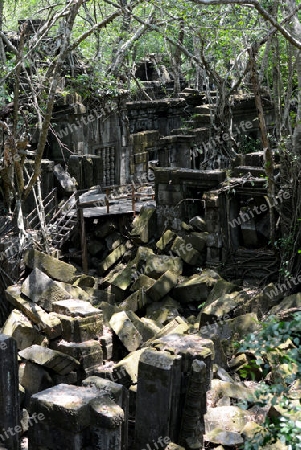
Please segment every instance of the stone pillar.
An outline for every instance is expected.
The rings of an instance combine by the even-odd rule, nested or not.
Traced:
[[[167,352],[150,349],[141,354],[138,371],[137,399],[136,408],[136,421],[135,440],[136,450],[148,448],[159,439],[169,438],[173,440],[174,434],[178,432],[179,403],[181,382],[181,356],[173,355]]]
[[[12,338],[5,335],[0,335],[0,445],[3,444],[3,446],[9,450],[18,450],[20,443],[20,431],[21,433],[20,420],[19,389],[18,374],[17,350],[16,341]]]

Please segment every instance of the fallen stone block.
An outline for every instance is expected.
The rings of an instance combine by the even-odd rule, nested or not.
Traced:
[[[215,284],[220,278],[218,274],[212,270],[204,270],[200,275],[194,275],[187,280],[184,281],[174,288],[172,292],[172,297],[177,300],[181,303],[196,302],[202,303],[202,301],[206,300],[211,290]]]
[[[171,248],[171,251],[179,256],[183,261],[192,266],[197,264],[200,260],[201,255],[198,251],[193,248],[192,244],[186,244],[186,241],[182,238],[178,236],[175,240]]]
[[[131,311],[135,312],[140,309],[141,309],[151,302],[149,298],[148,298],[144,289],[145,288],[141,288],[126,298],[123,302],[119,304],[119,306],[122,310],[127,311],[131,310]]]
[[[20,286],[15,285],[7,288],[5,292],[6,299],[16,308],[22,311],[24,315],[34,322],[37,330],[42,331],[51,339],[54,339],[62,334],[62,327],[61,322],[57,315],[52,312],[48,314],[41,307],[34,303],[25,300],[21,297],[21,293]]]
[[[142,207],[139,216],[134,220],[133,224],[133,228],[130,234],[131,238],[138,243],[148,243],[151,238],[156,234],[157,227],[156,218],[156,209],[153,207]]]
[[[38,331],[33,325],[29,319],[18,310],[13,310],[3,326],[2,333],[6,335],[11,336],[16,340],[18,350],[22,350],[34,344],[41,345],[46,338],[41,334]]]
[[[173,241],[176,237],[176,234],[172,231],[170,230],[166,230],[163,234],[160,239],[156,244],[156,246],[159,250],[164,251],[169,248]]]
[[[234,292],[230,294],[226,294],[208,305],[208,307],[206,304],[202,310],[200,321],[200,328],[207,324],[211,324],[214,322],[218,322],[230,319],[235,314],[237,309],[245,304],[250,296],[247,292],[242,291],[240,292]]]
[[[207,243],[208,237],[208,233],[204,232],[204,233],[193,232],[184,237],[185,243],[186,245],[191,244],[193,248],[194,249],[198,251],[199,253],[203,253],[206,252]]]
[[[205,421],[205,431],[206,435],[214,430],[218,428],[227,431],[236,433],[240,433],[249,420],[250,414],[246,411],[236,406],[220,406],[222,407],[210,408],[208,410],[204,417]],[[221,424],[221,416],[223,420]]]
[[[46,369],[41,366],[29,361],[19,364],[19,381],[21,385],[25,390],[24,403],[24,407],[28,408],[30,401],[31,396],[36,393],[48,388],[52,387],[54,384],[53,380]]]
[[[123,311],[113,315],[110,321],[110,325],[113,330],[125,347],[129,352],[137,350],[143,342],[143,338],[131,320],[126,312]]]
[[[189,222],[189,224],[193,226],[196,229],[202,232],[206,232],[207,230],[207,226],[205,220],[203,219],[199,216],[194,216]]]
[[[169,270],[174,273],[178,275],[182,274],[183,266],[183,262],[182,264],[181,258],[164,255],[150,255],[146,260],[144,274],[150,277],[157,279]]]
[[[71,299],[58,301],[53,303],[53,310],[58,314],[60,314],[75,317],[79,316],[80,317],[84,317],[95,316],[99,313],[101,316],[101,311],[93,306],[89,303],[78,299]]]
[[[180,303],[176,301],[169,297],[168,297],[159,302],[154,302],[147,306],[146,315],[147,318],[152,319],[161,329],[165,325],[170,322],[174,319],[179,316]]]
[[[97,341],[91,340],[79,343],[68,342],[61,340],[56,347],[58,351],[70,356],[79,361],[86,377],[93,374],[97,367],[103,364],[103,353],[101,344]]]
[[[135,292],[140,289],[144,289],[144,291],[145,291],[152,286],[155,282],[155,280],[154,279],[149,277],[144,274],[140,274],[135,281],[131,287],[131,291]]]
[[[177,282],[177,274],[176,274],[169,270],[167,270],[146,292],[146,296],[151,298],[154,301],[158,301],[164,297],[176,286]]]
[[[24,350],[20,351],[19,354],[23,359],[31,361],[37,364],[53,370],[61,375],[67,374],[75,369],[79,366],[79,362],[75,359],[61,352],[55,351],[48,348],[43,347],[36,345],[34,345]]]
[[[54,281],[50,278],[47,275],[37,268],[34,268],[31,273],[25,280],[22,285],[21,289],[21,293],[27,297],[32,301],[40,305],[44,309],[48,312],[52,312],[52,306],[53,302],[70,298],[70,294],[61,287],[58,282]]]
[[[74,317],[63,315],[59,315],[62,325],[62,338],[68,342],[84,342],[91,339],[98,339],[103,333],[103,319],[102,314],[98,314],[94,315],[91,315],[87,317]]]
[[[33,269],[37,268],[43,272],[51,278],[68,283],[71,283],[80,275],[75,267],[70,264],[68,264],[53,257],[45,254],[34,249],[29,249],[24,254],[24,262],[26,266],[33,270]]]
[[[100,276],[113,266],[117,261],[121,259],[124,254],[127,250],[127,247],[124,245],[120,245],[107,256],[104,261],[101,262],[98,267],[98,272]]]
[[[118,379],[118,383],[120,383],[127,387],[137,384],[138,370],[139,361],[141,356],[146,349],[144,348],[130,353],[130,354],[120,361],[114,366],[113,373],[116,379]]]
[[[240,433],[228,431],[219,428],[215,428],[215,429],[209,432],[204,435],[204,442],[207,443],[211,443],[224,446],[236,448],[242,444],[244,442],[242,437]]]

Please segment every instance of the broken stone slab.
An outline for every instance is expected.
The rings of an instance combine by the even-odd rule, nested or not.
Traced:
[[[191,244],[193,248],[194,249],[200,253],[200,254],[206,252],[207,243],[208,237],[208,233],[204,232],[205,233],[192,232],[184,237],[185,243],[186,245]]]
[[[160,278],[163,274],[169,270],[174,273],[178,275],[182,274],[183,266],[181,258],[164,255],[150,255],[146,260],[144,273],[148,276],[156,279]]]
[[[152,256],[155,256],[154,252],[150,248],[142,246],[139,246],[136,252],[136,253],[135,257],[133,261],[137,268],[138,268],[146,263],[147,259]]]
[[[215,444],[220,444],[223,446],[237,448],[237,446],[243,444],[244,441],[240,433],[235,432],[231,431],[226,431],[222,429],[218,428],[216,428],[211,431],[206,433],[204,436],[204,440],[205,442],[209,442]]]
[[[181,257],[183,261],[190,265],[196,265],[199,261],[201,256],[199,252],[193,248],[192,244],[186,244],[186,243],[185,239],[181,238],[182,237],[177,236],[173,243],[172,248],[171,246],[171,251]]]
[[[111,285],[111,291],[115,296],[116,301],[119,302],[123,301],[126,296],[126,292],[129,288],[132,283],[133,277],[135,273],[134,263],[129,263],[125,268],[125,269],[118,273],[113,279],[110,283]]]
[[[171,442],[171,444],[170,442],[166,448],[165,446],[165,450],[185,450],[184,447],[181,446],[177,444]]]
[[[126,311],[130,310],[134,312],[143,308],[151,302],[150,298],[147,296],[144,288],[141,288],[136,291],[126,298],[123,302],[119,304],[119,306],[122,310]],[[155,280],[153,280],[154,282],[155,284]]]
[[[156,246],[159,250],[163,251],[166,251],[171,245],[173,241],[176,237],[176,233],[170,230],[166,230],[163,234],[158,242],[157,241]]]
[[[53,302],[70,298],[70,294],[61,287],[58,282],[54,281],[50,278],[43,272],[36,267],[25,280],[21,287],[21,293],[27,297],[33,302],[38,304],[44,309],[48,312],[52,312],[52,306]]]
[[[68,264],[53,257],[45,254],[34,249],[29,249],[24,254],[24,262],[26,266],[33,270],[33,269],[37,268],[43,272],[51,278],[68,283],[72,283],[76,279],[79,274],[76,268],[70,264]]]
[[[238,290],[236,284],[227,281],[221,278],[217,280],[217,281],[214,285],[206,301],[206,305],[208,305],[219,298],[226,294],[229,294],[233,292]]]
[[[97,341],[91,340],[80,343],[67,342],[62,340],[57,344],[56,348],[58,351],[68,355],[79,361],[81,366],[83,369],[86,377],[93,374],[97,367],[103,364],[103,353],[101,344]]]
[[[115,379],[119,379],[117,381],[127,387],[137,384],[138,376],[138,367],[140,358],[143,353],[147,348],[144,348],[130,353],[130,354],[120,361],[115,365],[113,370],[113,374],[115,374]]]
[[[151,339],[144,344],[143,343],[143,347],[148,347],[152,345],[153,343],[161,338],[170,334],[176,334],[181,335],[188,331],[189,327],[189,326],[186,321],[179,316],[175,318],[167,324],[157,333],[153,339]]]
[[[178,277],[176,273],[172,272],[171,270],[167,270],[146,292],[146,296],[151,298],[154,301],[158,301],[162,299],[164,297],[176,286]]]
[[[176,286],[172,292],[172,297],[177,300],[181,303],[186,303],[197,302],[202,303],[202,301],[206,300],[211,290],[220,277],[215,271],[209,269],[205,269],[201,274],[197,274],[192,276]]]
[[[206,232],[207,230],[207,226],[205,220],[203,219],[199,216],[194,216],[189,222],[189,224],[193,226],[196,229],[202,232]]]
[[[141,346],[143,339],[141,335],[125,311],[121,312],[113,315],[110,321],[110,325],[113,330],[125,347],[129,352],[137,350]]]
[[[131,231],[130,235],[133,240],[138,243],[148,243],[151,238],[155,235],[157,230],[156,215],[156,209],[153,207],[149,207],[143,206],[140,211],[140,213],[134,221],[133,224],[133,228]]]
[[[253,402],[256,400],[255,389],[245,387],[242,383],[232,382],[227,382],[215,379],[211,380],[211,389],[208,393],[208,396],[210,396],[211,401],[215,406],[220,398],[227,397],[231,399]]]
[[[279,304],[275,306],[269,311],[269,315],[276,315],[284,311],[288,310],[292,308],[301,308],[301,294],[299,291],[299,293],[288,296],[283,299]]]
[[[54,384],[53,380],[46,369],[30,361],[26,361],[19,365],[19,381],[21,385],[25,390],[24,403],[24,407],[28,408],[30,401],[31,396],[45,389],[52,387]]]
[[[45,342],[45,337],[38,332],[29,319],[18,310],[13,310],[6,321],[1,332],[6,335],[11,336],[16,340],[18,350],[22,350],[34,344],[42,345],[43,342]]]
[[[37,364],[53,370],[61,375],[65,375],[69,373],[78,367],[79,363],[76,359],[61,352],[55,351],[48,348],[42,347],[38,345],[34,345],[19,352],[19,354],[23,359],[31,361]]]
[[[107,302],[101,302],[98,306],[98,308],[102,311],[103,315],[103,321],[104,325],[109,325],[110,320],[113,315],[123,310],[121,306],[113,305]]]
[[[61,322],[57,315],[52,312],[48,314],[41,307],[34,303],[24,300],[21,296],[21,291],[20,286],[14,285],[7,288],[5,292],[6,299],[16,308],[22,311],[24,314],[26,316],[36,324],[36,328],[40,331],[45,332],[46,336],[52,339],[56,338],[62,334],[62,327]]]
[[[122,245],[125,241],[124,237],[119,234],[120,233],[115,232],[110,234],[105,238],[105,240],[107,249],[110,251],[111,251],[115,250],[118,246]]]
[[[219,321],[230,319],[230,317],[234,315],[239,315],[236,312],[237,308],[242,305],[246,303],[246,302],[250,296],[247,292],[243,291],[238,292],[234,292],[230,294],[226,294],[208,305],[205,306],[202,310],[200,321],[200,328],[207,324],[211,324],[214,322],[221,322]]]
[[[91,339],[98,339],[103,333],[103,318],[101,313],[95,315],[91,315],[87,317],[74,317],[63,315],[57,316],[60,318],[62,326],[62,338],[68,342],[84,342]]]
[[[101,262],[98,267],[98,272],[100,276],[102,275],[109,269],[119,260],[120,260],[127,250],[128,248],[124,245],[120,245],[107,256],[104,261]]]
[[[146,315],[147,318],[151,319],[161,328],[170,322],[174,319],[179,316],[180,303],[174,300],[170,297],[166,297],[166,298],[159,302],[154,302],[147,306]]]
[[[236,406],[223,406],[219,407],[213,408],[208,408],[207,412],[204,417],[205,423],[205,433],[207,434],[218,428],[223,430],[232,432],[237,433],[241,433],[244,427],[249,420],[250,414],[246,411]],[[223,420],[221,424],[221,416]],[[220,441],[216,443],[222,444]]]
[[[75,317],[79,316],[80,317],[84,317],[95,316],[99,313],[101,316],[101,311],[93,306],[88,302],[73,298],[72,299],[57,301],[53,303],[53,311],[59,314]]]
[[[159,330],[155,329],[150,325],[149,325],[147,321],[143,321],[132,311],[127,311],[127,315],[137,329],[141,336],[142,336],[143,342],[145,342],[154,337],[160,329]]]
[[[92,288],[88,288],[84,289],[79,286],[72,284],[61,282],[57,282],[57,284],[69,294],[69,298],[75,298],[84,301],[89,302],[96,296],[97,298],[97,290]]]
[[[132,285],[130,290],[134,292],[135,292],[140,289],[144,289],[144,291],[145,291],[152,286],[155,282],[155,280],[154,279],[149,277],[144,274],[140,274],[133,284]]]

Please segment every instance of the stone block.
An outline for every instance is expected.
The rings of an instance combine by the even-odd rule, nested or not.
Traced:
[[[80,275],[75,267],[71,265],[57,259],[51,256],[45,254],[34,249],[29,249],[24,254],[24,264],[31,269],[37,268],[42,271],[50,277],[56,280],[61,281],[68,283],[72,283],[75,278]]]
[[[139,216],[134,220],[133,224],[133,228],[130,234],[132,239],[134,239],[138,243],[148,243],[151,238],[156,234],[156,209],[152,207],[142,207]]]
[[[215,284],[220,278],[218,274],[212,270],[205,270],[199,275],[194,275],[187,280],[175,287],[172,292],[172,297],[177,300],[181,303],[193,302],[197,302],[202,303],[202,301],[206,300],[211,290]]]
[[[200,259],[200,254],[197,250],[193,249],[192,245],[190,244],[186,244],[186,241],[182,238],[178,236],[175,240],[171,248],[171,251],[181,257],[183,261],[190,265],[196,265]]]
[[[30,320],[18,310],[13,310],[8,318],[5,323],[2,330],[3,334],[13,337],[16,341],[18,350],[22,350],[27,347],[29,347],[34,344],[40,345],[44,342],[45,337],[39,333],[37,329],[33,326]]]
[[[146,259],[145,270],[145,275],[157,279],[161,277],[168,270],[178,275],[182,273],[183,268],[183,264],[181,258],[164,255],[151,255]]]
[[[24,314],[26,316],[36,324],[36,328],[44,332],[49,339],[54,339],[62,334],[62,327],[61,322],[57,315],[52,312],[48,314],[41,307],[34,303],[25,300],[21,297],[21,293],[20,286],[15,285],[7,288],[5,292],[6,299],[16,308],[22,311]]]
[[[80,364],[86,376],[93,374],[97,367],[103,364],[103,353],[101,344],[97,341],[93,340],[89,340],[81,343],[76,343],[70,342],[60,341],[57,346],[57,350],[72,357],[80,362]]]
[[[37,268],[34,268],[31,273],[25,280],[22,285],[21,289],[21,293],[27,297],[32,301],[40,305],[44,309],[48,312],[52,312],[52,303],[57,301],[66,299],[70,298],[70,294],[61,287],[58,283],[47,276],[47,275]]]
[[[51,349],[43,347],[36,345],[34,345],[19,352],[19,355],[24,359],[53,370],[61,375],[65,375],[77,368],[79,366],[79,362],[76,359],[61,352],[55,351]]]
[[[103,319],[102,314],[99,314],[86,317],[72,317],[64,315],[59,315],[62,325],[62,336],[66,341],[71,342],[84,342],[91,339],[96,339],[103,334]]]
[[[46,370],[41,366],[29,361],[25,361],[19,365],[19,382],[25,389],[24,407],[28,407],[32,395],[42,391],[43,390],[52,387],[54,383],[47,370]]]
[[[199,216],[194,216],[189,222],[189,224],[193,226],[196,229],[201,232],[206,232],[207,230],[207,226],[205,220],[203,219]]]
[[[56,313],[74,317],[88,317],[94,315],[101,314],[100,310],[94,307],[88,302],[73,298],[73,299],[64,300],[58,301],[53,303],[53,309]]]
[[[110,325],[113,330],[125,347],[129,352],[137,350],[143,342],[143,338],[125,311],[121,312],[113,315],[110,321]]]
[[[176,274],[169,270],[167,270],[146,292],[146,296],[151,298],[154,301],[158,301],[167,295],[171,290],[177,283],[177,278],[178,280],[177,274]]]
[[[127,250],[127,247],[124,245],[120,245],[107,256],[104,261],[103,261],[99,264],[98,269],[99,275],[101,275],[113,266],[117,261],[121,259],[124,254]]]
[[[163,234],[160,239],[156,244],[156,246],[159,250],[164,251],[172,243],[176,236],[176,235],[173,231],[169,230],[166,230]]]

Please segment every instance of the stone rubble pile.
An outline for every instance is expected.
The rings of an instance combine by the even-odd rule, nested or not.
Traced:
[[[241,288],[238,284],[227,282],[211,269],[201,269],[204,265],[208,235],[204,221],[196,216],[189,224],[182,223],[182,232],[167,229],[157,238],[155,223],[156,209],[144,207],[127,238],[118,232],[115,223],[108,221],[93,232],[98,245],[90,240],[89,247],[95,250],[99,278],[82,274],[73,266],[35,250],[28,250],[25,255],[26,277],[6,290],[6,299],[13,309],[2,329],[2,333],[14,338],[18,354],[19,386],[22,432],[28,432],[28,450],[109,450],[146,449],[187,450],[209,448],[234,449],[252,434],[270,411],[256,411],[254,388],[238,380],[236,371],[247,364],[246,355],[238,355],[234,359],[232,344],[258,328],[258,321],[272,308],[278,308],[280,297],[270,296],[271,286],[259,293]],[[43,414],[44,419],[31,424],[28,419],[35,414]],[[300,305],[300,294],[290,301]],[[106,244],[107,250],[99,257]],[[248,405],[242,409],[241,402]]]

